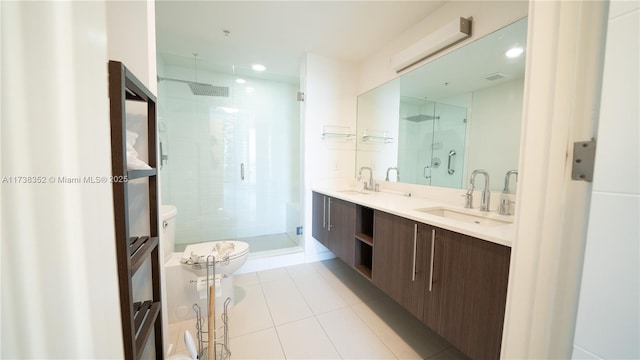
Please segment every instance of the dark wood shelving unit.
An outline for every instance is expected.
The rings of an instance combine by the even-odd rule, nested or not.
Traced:
[[[126,181],[113,181],[113,189],[116,251],[118,272],[123,341],[125,359],[141,359],[145,346],[153,330],[154,334],[156,360],[164,358],[162,334],[160,260],[158,235],[159,231],[158,206],[158,181],[156,145],[156,98],[122,63],[115,61],[108,61],[112,159],[112,175],[115,180],[126,179]],[[127,165],[126,140],[126,101],[145,102],[147,106],[148,162],[152,170],[128,170]],[[131,237],[129,225],[128,180],[148,178],[149,212],[149,234],[144,236]],[[134,303],[134,290],[132,286],[132,278],[147,259],[151,261],[152,299]]]
[[[155,169],[151,169],[149,170],[128,170],[126,174],[128,179],[131,180],[135,179],[140,178],[148,177],[157,175],[157,170]]]

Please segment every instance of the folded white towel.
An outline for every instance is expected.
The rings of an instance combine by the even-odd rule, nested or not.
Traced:
[[[146,170],[151,168],[147,163],[142,160],[138,159],[138,154],[134,147],[136,141],[139,135],[132,131],[126,129],[126,139],[127,147],[126,145],[127,157],[127,170]]]

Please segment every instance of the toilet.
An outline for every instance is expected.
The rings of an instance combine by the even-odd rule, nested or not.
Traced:
[[[246,262],[249,252],[249,246],[246,242],[225,240],[219,241],[207,242],[187,245],[183,254],[183,259],[186,264],[200,263],[205,264],[207,255],[214,255],[216,262],[215,271],[217,275],[231,275],[241,267]]]
[[[161,240],[163,244],[164,254],[164,258],[165,264],[172,256],[174,251],[175,241],[175,234],[176,224],[175,220],[177,213],[177,208],[172,205],[162,205],[160,208],[161,230]]]
[[[206,265],[207,257],[211,255],[215,256],[215,271],[216,299],[215,303],[216,309],[216,313],[222,313],[226,298],[230,299],[228,306],[230,308],[234,306],[235,302],[235,290],[233,282],[233,273],[239,269],[247,260],[249,253],[249,246],[246,242],[238,241],[224,240],[187,245],[180,261],[181,263],[198,276],[200,281],[206,281],[207,272]],[[199,282],[198,290],[202,291],[202,287]]]
[[[165,267],[165,275],[167,286],[168,317],[170,321],[181,321],[194,316],[192,305],[197,302],[202,308],[206,308],[206,257],[212,253],[216,258],[215,273],[216,297],[215,301],[216,313],[221,313],[226,299],[230,298],[229,309],[235,304],[235,292],[232,275],[246,262],[249,254],[249,246],[246,242],[229,240],[208,242],[187,245],[184,252],[174,252],[177,209],[174,205],[162,205],[160,209],[161,225],[161,239],[164,251]]]

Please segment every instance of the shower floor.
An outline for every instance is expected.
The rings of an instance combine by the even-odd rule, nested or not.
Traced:
[[[274,234],[243,238],[231,239],[224,239],[228,240],[242,241],[248,243],[250,248],[250,255],[254,255],[287,249],[295,249],[300,247],[298,236],[293,236],[287,233],[281,233],[279,234]],[[175,244],[175,252],[183,252],[188,244]]]

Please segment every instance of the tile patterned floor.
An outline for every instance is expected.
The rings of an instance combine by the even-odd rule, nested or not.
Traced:
[[[376,288],[367,280],[339,260],[334,259],[325,261],[238,275],[235,276],[236,296],[236,305],[229,310],[231,359],[445,359],[450,360],[467,358]],[[195,337],[195,321],[191,320],[170,325],[170,339],[175,344],[173,353],[187,353],[182,339],[184,331],[189,330]]]

